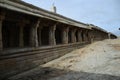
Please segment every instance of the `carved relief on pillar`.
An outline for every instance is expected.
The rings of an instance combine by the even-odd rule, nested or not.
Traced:
[[[30,33],[30,46],[34,47],[38,47],[38,39],[37,30],[39,26],[40,22],[39,18],[35,23],[32,23]]]
[[[2,25],[3,21],[5,18],[5,13],[4,12],[0,12],[0,51],[3,50],[3,46],[2,35]]]
[[[68,44],[68,37],[69,27],[63,27],[62,34],[62,43],[64,44]]]
[[[56,23],[55,25],[50,27],[49,34],[49,44],[52,45],[56,45],[55,33],[56,27]]]

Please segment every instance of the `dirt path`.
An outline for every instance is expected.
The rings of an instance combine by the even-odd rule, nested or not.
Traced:
[[[19,77],[23,77],[18,80],[120,80],[120,39],[115,39],[113,40],[108,40],[100,41],[93,43],[89,45],[84,48],[80,49],[78,49],[58,59],[52,61],[44,65],[39,65],[41,66],[37,68],[21,75],[16,76]]]
[[[65,75],[60,76],[55,78],[49,79],[52,80],[83,80],[120,80],[120,39],[117,39],[113,40],[107,40],[96,42],[82,49],[79,49],[72,52],[58,59],[48,63],[42,66],[45,67],[51,67],[57,69],[69,70],[70,72]],[[84,75],[84,76],[81,75],[85,74]],[[85,78],[80,78],[83,77]]]

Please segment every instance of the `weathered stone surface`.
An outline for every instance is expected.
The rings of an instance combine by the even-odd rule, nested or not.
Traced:
[[[30,51],[20,52],[19,50],[19,53],[13,53],[9,55],[7,55],[9,56],[5,55],[3,55],[8,57],[3,58],[1,56],[0,58],[0,72],[1,70],[0,75],[1,75],[0,78],[2,77],[6,77],[8,75],[19,73],[24,71],[27,70],[31,69],[40,65],[41,64],[43,64],[59,57],[62,56],[67,53],[71,51],[80,47],[84,47],[82,46],[87,44],[85,42],[83,45],[79,43],[76,44],[66,45],[63,46],[63,45],[56,47],[37,50],[33,50],[32,52]],[[15,54],[18,54],[18,56],[15,56]],[[26,55],[27,54],[29,55]]]
[[[37,30],[38,26],[39,28],[40,20],[36,20],[38,21],[35,23],[33,23],[32,27],[31,25],[30,36],[30,45],[33,47],[38,47],[39,43],[38,45],[38,41]]]
[[[72,29],[71,34],[71,41],[72,43],[76,42],[76,36],[75,35],[76,29]]]
[[[52,45],[56,45],[56,41],[55,36],[56,25],[55,25],[51,27],[50,26],[49,35],[49,44]]]
[[[62,43],[64,44],[68,44],[68,35],[69,27],[64,27],[62,30]]]

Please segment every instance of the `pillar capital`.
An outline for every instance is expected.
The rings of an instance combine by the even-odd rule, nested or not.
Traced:
[[[51,27],[49,28],[54,31],[56,30],[56,29],[56,24]]]
[[[63,27],[62,29],[65,31],[69,31],[69,27]]]
[[[35,27],[38,28],[40,24],[40,19],[38,19],[34,22],[32,22],[30,23],[34,26],[31,27]]]
[[[75,28],[73,28],[72,31],[74,33],[78,30]]]
[[[82,29],[79,29],[79,32],[82,32]]]

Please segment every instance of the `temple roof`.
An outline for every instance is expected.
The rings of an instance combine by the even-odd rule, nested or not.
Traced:
[[[0,0],[0,7],[1,7],[11,10],[24,13],[27,14],[35,16],[49,19],[59,22],[71,25],[78,27],[89,29],[91,29],[91,27],[88,27],[90,26],[84,23],[80,22],[79,22],[75,20],[68,18],[59,14],[49,11],[43,9],[35,6],[31,4],[24,2],[20,0]]]

